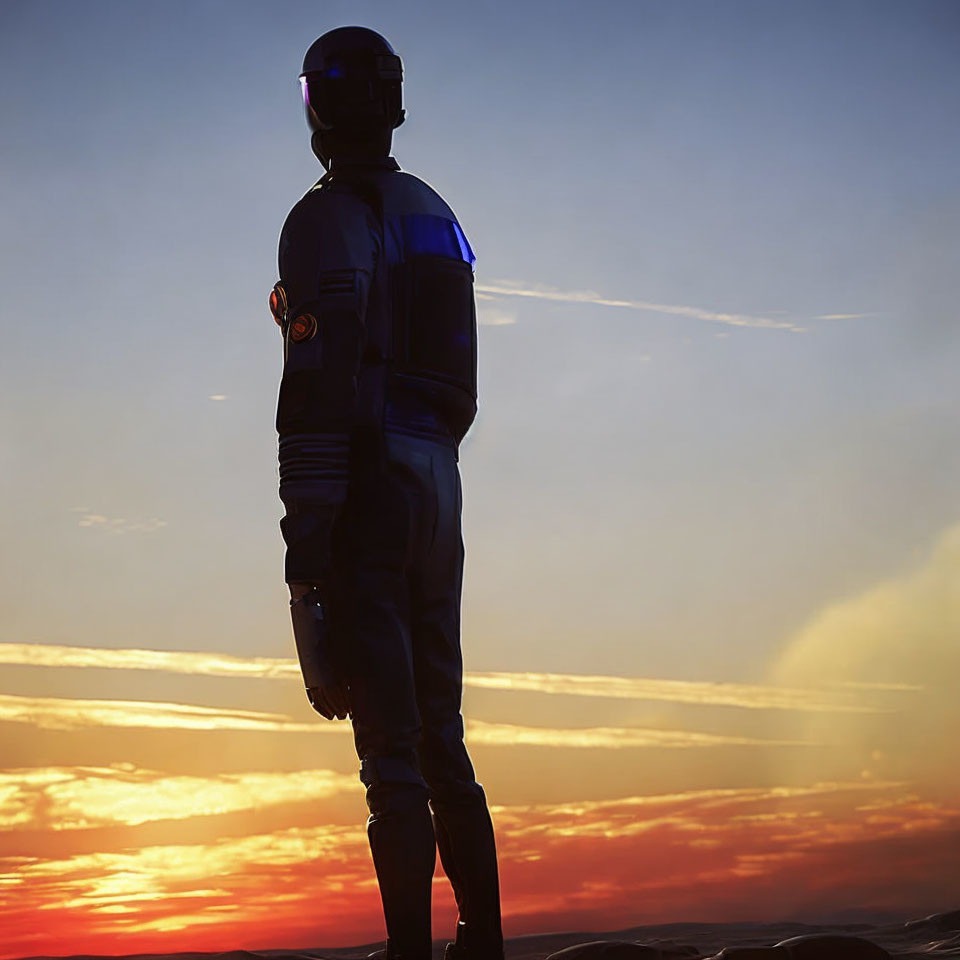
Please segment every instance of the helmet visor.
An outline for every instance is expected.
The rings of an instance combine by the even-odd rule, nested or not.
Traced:
[[[306,120],[309,127],[313,132],[317,132],[326,127],[321,121],[318,109],[321,102],[316,80],[313,84],[313,91],[311,96],[311,86],[306,76],[301,75],[299,79]]]
[[[402,73],[400,59],[394,55],[362,53],[328,59],[321,69],[310,70],[299,75],[307,123],[313,131],[332,129],[334,126],[375,127],[386,121],[398,125],[394,120],[400,108]]]

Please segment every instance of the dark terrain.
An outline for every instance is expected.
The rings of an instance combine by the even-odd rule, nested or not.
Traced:
[[[506,960],[545,960],[556,955],[557,960],[771,960],[882,960],[887,957],[903,960],[937,960],[960,957],[960,909],[902,922],[818,924],[790,923],[675,923],[631,928],[607,933],[566,932],[509,938],[506,943]],[[382,942],[349,948],[289,950],[233,951],[221,953],[131,954],[118,960],[326,960],[358,960],[381,946]],[[442,958],[444,941],[435,942],[435,960]],[[68,960],[96,960],[85,956],[73,956]]]

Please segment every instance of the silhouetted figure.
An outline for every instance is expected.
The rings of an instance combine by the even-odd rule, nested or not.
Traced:
[[[363,27],[343,27],[323,35],[306,52],[301,80],[313,151],[328,171],[290,211],[279,241],[279,279],[270,303],[284,335],[284,362],[277,417],[286,581],[290,587],[294,631],[308,695],[315,709],[329,719],[350,716],[370,815],[366,825],[385,914],[387,941],[381,956],[425,960],[431,956],[431,886],[437,846],[460,911],[455,943],[447,945],[447,957],[495,960],[503,956],[496,849],[487,803],[463,742],[460,613],[463,555],[458,447],[476,414],[476,331],[472,251],[451,209],[430,186],[401,170],[390,154],[392,131],[403,122],[401,62],[385,38]]]

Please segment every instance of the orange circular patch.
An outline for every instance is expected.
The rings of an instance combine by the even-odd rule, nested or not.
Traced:
[[[278,325],[282,325],[286,317],[288,305],[285,289],[279,281],[273,288],[269,297],[269,305],[271,313]]]
[[[310,339],[314,336],[317,330],[317,320],[312,314],[304,313],[295,318],[290,327],[290,335],[292,340],[299,343]]]

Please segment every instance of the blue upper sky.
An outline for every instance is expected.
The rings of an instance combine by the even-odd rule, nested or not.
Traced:
[[[281,568],[273,420],[281,345],[265,302],[276,275],[276,237],[288,209],[321,172],[309,149],[297,82],[303,51],[323,31],[354,22],[381,30],[404,58],[407,121],[394,138],[397,161],[438,188],[457,212],[476,253],[481,315],[481,415],[463,450],[468,558],[465,621],[468,666],[735,679],[755,676],[788,636],[824,606],[909,567],[960,514],[956,369],[960,363],[955,304],[960,232],[960,6],[952,2],[546,2],[459,4],[180,2],[5,3],[0,8],[0,323],[0,495],[0,639],[290,653]]]

